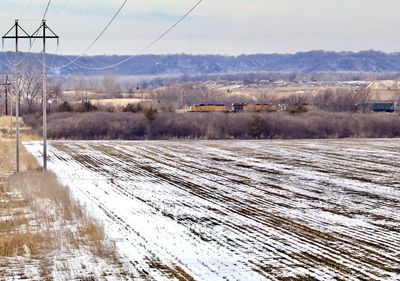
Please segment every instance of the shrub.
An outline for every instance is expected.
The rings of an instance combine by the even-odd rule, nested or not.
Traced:
[[[156,118],[158,113],[157,109],[156,109],[152,107],[147,107],[149,108],[146,108],[143,112],[145,118],[149,121],[154,121]]]
[[[123,112],[128,112],[137,113],[142,111],[143,109],[142,105],[139,103],[137,104],[129,103],[124,107],[122,109]]]
[[[319,111],[311,111],[300,115],[283,112],[253,114],[249,113],[228,114],[222,113],[158,113],[156,109],[147,110],[145,119],[140,113],[105,112],[73,113],[56,113],[49,119],[48,128],[48,134],[50,138],[59,139],[124,139],[128,140],[189,138],[193,139],[251,139],[255,138],[274,139],[304,139],[327,138],[345,138],[352,137],[359,138],[400,137],[400,115],[394,114],[385,114],[339,113]],[[29,122],[35,122],[35,128],[40,129],[41,119],[30,118]]]
[[[302,105],[292,105],[294,106],[289,106],[288,111],[290,113],[294,114],[299,113],[303,113],[308,112],[308,110],[306,106]]]
[[[116,110],[114,106],[109,106],[105,108],[105,111],[111,113],[116,112]]]
[[[169,105],[170,106],[165,106],[161,108],[161,111],[164,112],[171,113],[175,112],[175,110],[173,106]]]
[[[83,101],[81,105],[79,106],[78,111],[79,112],[88,112],[97,111],[97,106],[93,105],[91,101]]]
[[[69,101],[65,101],[61,104],[60,104],[57,110],[59,112],[72,112],[73,110],[72,106],[67,102]]]
[[[263,121],[260,115],[256,115],[256,114],[250,117],[252,118],[249,121],[248,131],[248,135],[252,138],[260,138],[263,132],[262,130],[263,122]]]

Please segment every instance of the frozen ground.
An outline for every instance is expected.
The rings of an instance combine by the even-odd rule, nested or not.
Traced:
[[[75,197],[96,217],[103,221],[107,232],[117,243],[118,250],[130,264],[134,275],[139,279],[162,280],[175,278],[183,280],[400,280],[400,140],[334,140],[330,141],[256,141],[120,142],[51,142],[49,149],[49,166],[58,176],[62,183],[70,187]],[[37,142],[25,143],[26,148],[37,157],[41,158],[41,144]]]

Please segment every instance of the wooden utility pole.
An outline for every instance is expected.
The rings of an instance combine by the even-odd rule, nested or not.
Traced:
[[[10,137],[12,140],[13,136],[13,99],[11,95],[10,100],[10,104],[9,108],[10,114]]]
[[[9,114],[9,99],[8,86],[11,86],[11,84],[8,80],[8,75],[6,75],[5,82],[1,83],[0,84],[0,85],[5,87],[5,91],[4,106],[4,115],[8,116]]]
[[[36,32],[30,37],[33,39],[43,39],[43,54],[42,58],[43,74],[43,94],[42,98],[43,108],[43,170],[46,171],[47,169],[47,90],[46,59],[46,39],[57,39],[57,45],[58,43],[59,37],[48,27],[45,20],[43,19],[42,24]],[[42,35],[36,35],[40,33],[40,30],[42,30]],[[48,36],[46,33],[47,29],[50,33]]]
[[[19,72],[18,68],[19,64],[19,51],[18,47],[19,39],[27,39],[31,40],[31,36],[19,25],[18,20],[15,20],[14,26],[2,37],[3,41],[3,47],[4,45],[4,39],[11,39],[15,40],[15,82],[16,104],[16,169],[18,173],[20,171],[19,142],[19,124],[20,106],[20,102],[19,79]],[[10,34],[14,29],[15,35]],[[22,31],[22,35],[19,34],[19,31]]]

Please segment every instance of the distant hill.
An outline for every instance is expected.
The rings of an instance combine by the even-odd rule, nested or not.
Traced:
[[[268,72],[302,72],[306,73],[319,72],[400,72],[400,53],[387,53],[375,51],[351,52],[339,52],[311,51],[292,54],[263,54],[232,56],[214,55],[144,55],[136,56],[126,62],[111,69],[96,71],[85,69],[73,64],[59,70],[52,70],[51,73],[65,76],[78,74],[99,75],[112,72],[119,75],[176,75],[187,74],[191,75],[223,73]],[[130,56],[86,56],[76,61],[79,65],[89,68],[97,68],[115,64],[126,59]],[[55,66],[61,66],[76,58],[72,56],[48,55],[47,62]],[[14,62],[14,53],[8,52],[0,55],[0,69],[3,74],[9,71],[6,66],[8,62],[5,56],[6,54],[10,62]],[[25,61],[37,61],[41,57],[37,54],[21,54],[21,58],[26,57]]]

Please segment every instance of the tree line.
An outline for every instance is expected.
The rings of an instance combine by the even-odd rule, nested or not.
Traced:
[[[370,114],[343,112],[312,111],[307,113],[297,114],[291,114],[286,112],[264,113],[241,113],[237,114],[215,113],[181,113],[181,114],[162,112],[157,113],[153,112],[148,116],[138,113],[126,113],[120,112],[116,113],[102,112],[76,113],[56,113],[49,119],[48,130],[49,137],[53,139],[114,140],[144,140],[167,139],[315,139],[338,138],[400,138],[400,114]],[[24,121],[40,130],[41,120],[28,115]]]

